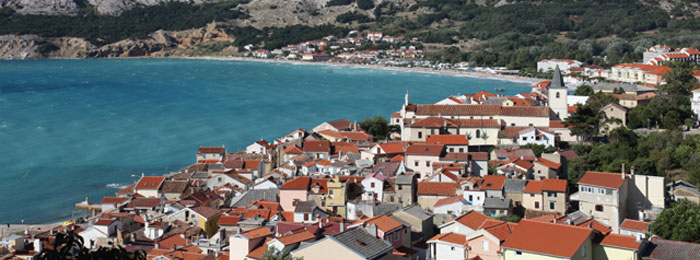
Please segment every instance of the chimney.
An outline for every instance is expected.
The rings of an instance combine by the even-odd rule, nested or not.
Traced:
[[[344,232],[345,230],[345,224],[343,219],[340,223],[340,232]]]
[[[621,177],[624,181],[625,177],[625,166],[624,162],[621,166]]]
[[[633,175],[635,174],[635,166],[631,166],[630,169],[630,174]]]

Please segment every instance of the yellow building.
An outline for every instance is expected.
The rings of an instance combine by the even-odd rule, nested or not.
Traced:
[[[601,240],[599,244],[595,244],[593,248],[593,259],[598,260],[634,260],[638,259],[638,254],[642,243],[636,240],[636,237],[632,236],[615,234],[612,233],[607,235]]]

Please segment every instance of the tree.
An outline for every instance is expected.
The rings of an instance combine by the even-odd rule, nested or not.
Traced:
[[[494,218],[498,220],[510,222],[517,223],[521,220],[521,217],[516,215],[500,215],[502,216],[498,216]]]
[[[360,127],[373,136],[378,140],[386,139],[388,137],[389,129],[388,123],[386,119],[381,116],[376,116],[378,117],[370,118],[366,119],[360,122]]]
[[[589,107],[590,106],[585,106],[580,107],[570,116],[565,120],[564,124],[568,127],[573,127],[571,130],[572,134],[583,138],[583,140],[588,140],[592,137],[598,134],[599,130],[598,127],[601,120],[602,116],[600,112]]]
[[[665,239],[676,240],[695,243],[700,243],[700,206],[693,203],[687,200],[680,200],[671,204],[671,207],[664,209],[651,226],[651,232]]]
[[[72,231],[66,233],[62,232],[57,233],[53,242],[51,245],[53,248],[49,250],[44,250],[38,255],[37,259],[42,260],[75,259],[82,260],[103,259],[114,260],[125,259],[146,260],[146,253],[140,250],[132,253],[127,251],[121,247],[101,247],[96,250],[92,251],[84,247],[84,243],[83,238]]]
[[[593,94],[594,92],[594,91],[591,86],[586,85],[582,85],[578,87],[577,87],[575,91],[574,95],[581,96],[589,96]]]
[[[293,257],[291,256],[289,251],[285,250],[281,251],[281,252],[275,248],[271,247],[266,250],[261,258],[261,260],[303,260],[303,257]]]
[[[375,5],[373,1],[371,0],[357,0],[358,9],[359,8],[363,10],[368,10],[374,8]]]

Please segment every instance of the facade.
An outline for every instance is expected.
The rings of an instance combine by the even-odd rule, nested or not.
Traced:
[[[611,103],[601,108],[601,112],[605,113],[606,118],[611,119],[616,119],[621,122],[611,122],[607,123],[604,127],[605,128],[604,132],[609,132],[619,127],[626,127],[626,117],[627,109],[624,107],[616,103]]]
[[[527,259],[568,259],[570,260],[579,259],[593,260],[593,229],[573,226],[569,225],[521,220],[510,237],[501,245],[504,260]]]
[[[518,137],[518,145],[529,145],[527,144],[543,145],[547,147],[554,147],[556,142],[555,137],[556,137],[554,133],[549,131],[532,127],[520,131]]]
[[[639,64],[632,64],[628,63],[626,64],[619,64],[612,67],[607,79],[614,81],[618,81],[632,83],[640,83],[652,85],[658,85],[663,82],[663,75],[671,70],[670,67],[653,65]]]
[[[551,82],[547,88],[547,92],[548,106],[551,110],[553,114],[552,116],[556,116],[557,119],[563,120],[568,117],[568,88],[565,86],[563,77],[558,66],[554,68],[553,78]],[[546,127],[550,126],[548,121]]]
[[[602,223],[611,227],[615,233],[619,233],[619,224],[625,219],[628,197],[628,192],[625,175],[617,173],[593,172],[587,172],[578,183],[578,192],[571,196],[571,200],[579,200],[579,209],[584,213]]]
[[[551,179],[546,179],[544,180],[529,180],[526,187],[523,191],[523,207],[528,210],[551,212],[555,212],[559,214],[565,214],[567,207],[567,180]]]
[[[542,72],[554,71],[558,66],[564,73],[568,74],[571,68],[578,68],[582,67],[582,63],[580,61],[567,59],[544,59],[537,62],[537,71]]]

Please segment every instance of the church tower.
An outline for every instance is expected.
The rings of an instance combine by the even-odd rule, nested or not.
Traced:
[[[568,90],[564,83],[558,64],[555,68],[551,82],[547,89],[548,89],[548,105],[553,113],[554,113],[553,117],[563,120],[568,117],[568,102],[567,98],[568,94]]]

